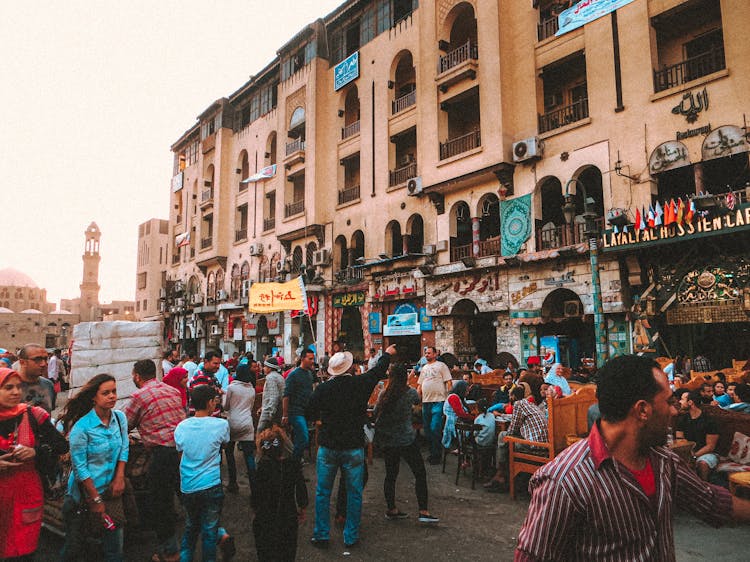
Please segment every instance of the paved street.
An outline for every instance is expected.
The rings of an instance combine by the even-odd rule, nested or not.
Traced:
[[[501,561],[512,560],[517,534],[526,514],[528,499],[512,502],[507,494],[499,495],[487,493],[477,484],[477,490],[470,490],[470,476],[462,476],[455,487],[455,458],[450,458],[446,474],[441,474],[441,466],[427,466],[431,510],[442,519],[440,524],[432,528],[420,526],[415,522],[416,507],[410,470],[402,464],[397,491],[401,510],[409,513],[409,519],[397,522],[384,520],[385,505],[382,493],[384,469],[382,459],[376,458],[371,468],[369,483],[365,490],[361,543],[346,556],[340,532],[332,535],[330,550],[319,551],[311,547],[308,542],[312,531],[312,505],[308,512],[308,520],[300,530],[298,559],[316,561],[346,557],[350,561],[390,560],[435,561],[474,560]],[[715,562],[740,560],[747,548],[748,528],[744,527],[714,529],[687,515],[682,514],[677,517],[675,528],[678,561],[711,560]],[[239,495],[227,495],[222,523],[236,536],[238,551],[237,561],[255,560],[247,485],[241,483]],[[152,553],[153,536],[143,535],[126,539],[126,554],[129,561],[147,561]],[[37,560],[54,560],[62,541],[44,530]],[[307,466],[304,473],[311,478],[308,487],[312,503],[314,494],[314,467]]]

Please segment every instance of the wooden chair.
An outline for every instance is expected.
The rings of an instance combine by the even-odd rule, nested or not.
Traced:
[[[474,432],[481,429],[481,426],[472,423],[456,421],[456,431],[458,447],[458,451],[456,475],[455,484],[458,485],[459,477],[462,469],[466,470],[464,467],[465,463],[470,463],[472,472],[471,488],[475,490],[475,483],[479,474],[479,464],[480,462],[477,443],[474,436]]]
[[[547,398],[548,412],[548,428],[549,442],[537,442],[525,440],[519,437],[511,436],[506,436],[505,440],[509,447],[509,475],[510,495],[515,501],[515,477],[521,473],[532,474],[542,466],[550,462],[563,450],[568,446],[570,436],[582,436],[588,432],[587,417],[588,410],[591,405],[597,402],[595,393],[588,389],[584,392],[557,399]],[[524,445],[530,447],[535,447],[539,450],[538,454],[516,449],[518,445]]]

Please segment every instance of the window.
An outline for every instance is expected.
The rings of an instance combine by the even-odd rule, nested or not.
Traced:
[[[345,37],[346,41],[346,57],[352,54],[358,50],[360,45],[360,28],[359,21],[355,21],[347,28]]]
[[[286,80],[300,70],[314,58],[316,54],[315,45],[315,41],[311,40],[295,52],[291,54],[282,62],[281,73],[281,80]]]
[[[378,0],[376,5],[377,15],[377,33],[379,34],[388,30],[391,26],[390,0]]]
[[[142,308],[145,313],[148,307],[147,305],[148,303],[147,299],[144,299]]]
[[[262,88],[260,92],[260,114],[264,115],[268,113],[277,106],[277,84],[273,84]]]
[[[141,290],[146,289],[147,285],[147,272],[142,272],[138,274],[138,289]]]
[[[368,8],[363,13],[360,22],[360,45],[365,45],[375,37],[375,13],[372,8]]]

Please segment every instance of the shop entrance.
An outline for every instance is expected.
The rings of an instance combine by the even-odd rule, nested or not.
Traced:
[[[580,299],[576,293],[568,289],[561,288],[551,292],[544,301],[542,307],[542,316],[545,322],[537,327],[540,349],[539,353],[543,358],[548,356],[548,362],[559,362],[566,366],[576,369],[580,367],[582,359],[594,357],[595,342],[593,324],[583,321],[583,307]]]
[[[493,367],[498,367],[496,355],[496,330],[493,324],[496,316],[492,313],[480,313],[475,303],[468,299],[462,299],[455,304],[452,311],[454,339],[454,351],[460,366],[466,364],[471,368],[476,355],[485,360]]]
[[[345,341],[347,346],[347,350],[351,352],[355,358],[360,360],[364,358],[364,334],[361,315],[359,307],[346,307],[342,309],[341,326],[337,339]]]

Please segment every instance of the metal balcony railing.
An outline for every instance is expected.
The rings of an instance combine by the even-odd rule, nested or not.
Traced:
[[[338,191],[338,203],[339,205],[360,199],[360,186],[356,185],[351,187],[345,188]]]
[[[587,118],[589,114],[588,98],[582,98],[572,104],[558,108],[538,116],[538,123],[539,133],[544,133],[580,120]]]
[[[455,262],[459,261],[464,258],[472,256],[472,244],[465,244],[467,245],[455,246],[451,246],[450,250],[451,262]]]
[[[479,241],[479,255],[480,257],[501,255],[501,251],[500,238],[499,237],[495,238]]]
[[[208,248],[210,248],[212,245],[213,240],[211,236],[206,238],[202,238],[200,242],[200,246],[201,250]]]
[[[263,221],[263,231],[267,231],[271,230],[275,228],[275,217],[270,217],[272,218],[264,218]]]
[[[341,129],[341,136],[342,140],[351,137],[360,132],[360,121],[358,120],[346,126]]]
[[[290,156],[292,154],[298,151],[305,151],[305,141],[301,139],[297,139],[292,142],[286,144],[286,156]]]
[[[303,212],[305,207],[304,204],[304,199],[297,201],[291,203],[285,204],[285,217],[289,217]]]
[[[478,58],[478,45],[472,45],[470,39],[467,42],[445,55],[440,56],[438,62],[438,74],[441,74],[462,63],[470,59],[477,60]]]
[[[201,204],[206,203],[212,201],[214,197],[214,191],[213,187],[209,187],[211,188],[204,189],[201,194]]]
[[[558,19],[556,16],[542,21],[538,24],[538,41],[541,41],[547,38],[555,35],[559,28]]]
[[[391,187],[405,183],[410,179],[417,176],[417,162],[413,162],[405,166],[389,171],[389,187]]]
[[[235,231],[235,242],[237,242],[248,239],[247,238],[247,229],[246,227]]]
[[[416,104],[416,90],[414,90],[406,94],[393,101],[392,102],[392,114],[394,115]]]
[[[722,44],[705,53],[666,67],[660,70],[655,70],[653,74],[655,92],[659,92],[685,83],[726,68],[724,48]]]
[[[576,223],[573,225],[564,225],[552,227],[536,228],[536,245],[537,251],[560,248],[586,242],[585,223]],[[600,217],[594,221],[599,231],[604,227],[604,218]]]
[[[443,160],[481,146],[481,138],[479,129],[469,133],[449,140],[444,143],[440,143],[439,148],[440,156],[440,160]]]

